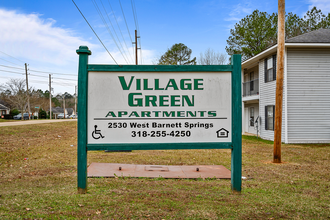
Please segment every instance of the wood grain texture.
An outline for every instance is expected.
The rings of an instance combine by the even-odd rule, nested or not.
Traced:
[[[281,140],[282,126],[282,122],[283,90],[284,66],[285,41],[285,0],[278,0],[278,40],[277,57],[277,61],[276,74],[277,72],[276,85],[275,115],[274,136],[274,148],[273,163],[281,163]]]

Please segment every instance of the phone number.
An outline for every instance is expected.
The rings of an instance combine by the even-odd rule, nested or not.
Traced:
[[[145,131],[132,131],[131,136],[134,137],[168,137],[166,136],[175,137],[190,137],[191,135],[191,131],[172,131],[169,133],[168,133],[165,131],[149,131],[151,132]]]

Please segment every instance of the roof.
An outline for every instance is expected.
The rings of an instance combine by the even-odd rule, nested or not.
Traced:
[[[285,46],[286,48],[290,47],[317,48],[330,47],[330,29],[319,29],[314,31],[294,37],[289,39],[285,41]],[[249,68],[250,66],[257,65],[257,62],[261,59],[274,53],[276,53],[277,49],[277,44],[275,44],[256,55],[242,62],[242,67],[245,68]]]
[[[330,29],[320,29],[307,33],[291,38],[285,41],[287,43],[330,43]]]
[[[1,104],[0,103],[0,108],[1,110],[5,110],[9,109],[9,108]]]
[[[63,108],[59,107],[55,107],[57,108],[52,108],[52,112],[55,114],[62,113],[64,113]],[[73,114],[74,111],[73,108],[66,108],[67,112],[69,115]]]
[[[63,113],[63,108],[59,107],[55,107],[57,108],[52,108],[52,112],[56,114],[57,113]]]

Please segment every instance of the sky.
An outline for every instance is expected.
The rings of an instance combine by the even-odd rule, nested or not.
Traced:
[[[154,64],[173,44],[182,43],[192,49],[192,57],[198,57],[209,48],[221,53],[225,53],[226,41],[230,35],[230,31],[236,23],[256,9],[270,13],[277,12],[277,1],[249,0],[165,0],[75,0],[76,4],[110,53],[110,56],[93,32],[71,0],[58,0],[54,1],[46,0],[0,0],[0,85],[5,83],[12,78],[18,78],[25,79],[24,63],[28,63],[29,85],[36,89],[48,90],[49,73],[51,73],[53,94],[60,94],[66,92],[74,94],[77,83],[78,65],[78,56],[76,52],[80,45],[88,46],[92,53],[89,57],[89,64],[134,64],[133,44],[134,38],[134,30],[138,29],[140,51],[139,56],[139,64]],[[330,0],[286,0],[286,12],[293,12],[301,17],[310,9],[315,6],[325,14],[330,13]],[[97,10],[96,4],[101,12],[106,23],[104,23]],[[133,13],[132,2],[135,7],[135,17]]]

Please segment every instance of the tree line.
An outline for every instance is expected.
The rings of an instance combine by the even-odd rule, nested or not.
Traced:
[[[266,12],[262,12],[256,9],[249,15],[248,15],[235,24],[234,28],[230,30],[230,35],[227,41],[227,45],[225,49],[227,54],[217,52],[210,48],[203,53],[201,53],[199,59],[195,57],[191,57],[192,50],[182,43],[175,44],[164,53],[156,62],[159,65],[221,65],[228,64],[230,55],[235,54],[242,54],[242,60],[245,60],[258,54],[267,48],[276,44],[277,44],[278,13],[269,14]],[[326,15],[319,9],[314,7],[310,10],[302,17],[297,16],[299,15],[290,12],[286,14],[285,29],[285,38],[287,39],[307,33],[321,28],[326,29],[330,29],[330,12]]]
[[[28,112],[28,98],[29,96],[30,107],[31,113],[38,111],[41,115],[45,115],[45,111],[49,112],[50,105],[49,100],[50,94],[48,90],[43,91],[43,90],[30,87],[27,92],[26,83],[24,79],[11,79],[4,84],[0,85],[0,103],[11,109],[11,116],[19,114],[19,112],[23,113]],[[71,94],[67,92],[53,96],[51,96],[52,103],[52,107],[59,107],[63,108],[63,101],[65,98],[65,108],[74,108],[75,104],[75,94]],[[49,114],[44,117],[49,117]]]
[[[277,13],[268,14],[267,12],[261,12],[258,10],[254,10],[252,14],[248,15],[235,24],[234,28],[230,30],[230,36],[227,40],[228,45],[225,49],[228,54],[242,54],[242,60],[245,60],[256,55],[271,46],[277,44],[277,27],[278,17]],[[330,12],[327,16],[320,10],[314,7],[302,17],[299,17],[298,15],[291,12],[286,14],[285,25],[285,38],[288,39],[303,34],[319,29],[330,29]]]

